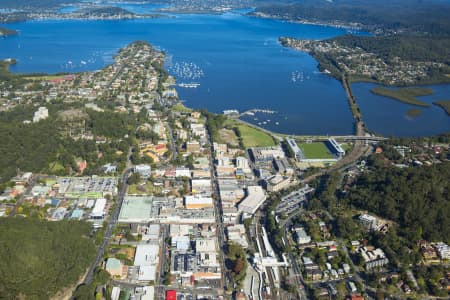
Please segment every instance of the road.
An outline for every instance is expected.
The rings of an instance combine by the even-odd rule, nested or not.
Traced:
[[[359,136],[363,136],[367,133],[366,132],[364,124],[362,120],[362,116],[356,102],[356,98],[354,96],[351,90],[350,84],[348,80],[348,75],[344,74],[341,81],[347,96],[353,117],[355,120],[355,127],[356,135]]]
[[[305,288],[307,287],[303,279],[301,269],[298,264],[297,260],[292,251],[288,253],[289,262],[292,267],[292,271],[295,273],[295,277],[297,285],[297,289],[300,300],[304,300],[308,299],[308,298],[304,289]],[[284,227],[283,233],[283,237],[286,243],[289,244],[288,233],[294,215],[296,216],[301,214],[305,211],[301,210],[300,209],[300,213],[296,213],[291,216],[293,217],[288,217],[283,224],[282,227]],[[292,247],[296,247],[295,245]]]
[[[169,123],[167,127],[170,139],[172,151],[172,161],[176,160],[178,155],[178,151],[173,134],[173,131]]]
[[[281,141],[286,137],[293,137],[299,139],[309,140],[316,141],[326,141],[331,138],[339,141],[352,141],[377,142],[389,139],[381,136],[367,135],[363,125],[363,121],[355,121],[356,131],[357,131],[355,135],[330,135],[332,136],[324,135],[317,136],[305,135],[293,135],[281,134],[274,132],[268,130],[259,126],[240,119],[234,119],[237,121],[261,131],[262,131],[273,137],[275,139]],[[359,115],[360,119],[362,117]]]
[[[127,179],[132,171],[131,167],[124,170],[122,177],[122,185],[120,190],[118,194],[117,204],[113,212],[110,217],[105,231],[104,238],[101,245],[98,247],[96,256],[95,260],[90,267],[88,272],[83,282],[83,284],[89,285],[93,280],[95,268],[100,264],[101,260],[102,261],[105,250],[112,235],[113,230],[117,222],[124,197],[126,193],[127,187]]]
[[[157,282],[158,286],[155,286],[155,295],[158,295],[158,299],[163,299],[165,296],[165,292],[166,290],[164,285],[162,284],[164,281],[166,258],[167,251],[166,250],[166,238],[168,235],[168,225],[164,224],[161,224],[161,230],[160,234],[161,242],[161,252],[159,266],[159,280],[157,277]]]
[[[15,216],[17,212],[17,208],[21,206],[25,199],[25,196],[30,194],[33,187],[34,187],[35,183],[35,181],[39,178],[38,175],[35,179],[35,177],[32,177],[31,181],[27,186],[26,190],[21,194],[14,207],[14,209],[12,209],[9,215],[9,217],[13,217]]]
[[[366,146],[362,141],[356,141],[354,146],[350,154],[348,154],[328,169],[319,172],[302,179],[299,183],[304,184],[309,183],[315,180],[315,179],[332,171],[342,171],[356,165],[361,157],[370,153],[372,147]]]
[[[217,234],[220,250],[219,248],[219,252],[221,267],[223,275],[221,281],[222,287],[226,290],[228,284],[228,280],[226,270],[224,252],[226,248],[225,241],[224,239],[225,235],[223,221],[223,213],[222,206],[219,189],[218,182],[215,172],[215,168],[213,154],[214,152],[213,143],[209,132],[207,132],[207,137],[209,149],[210,151],[209,156],[210,172],[212,189],[213,193],[213,198],[217,201],[214,201],[215,205],[215,210],[217,229]]]

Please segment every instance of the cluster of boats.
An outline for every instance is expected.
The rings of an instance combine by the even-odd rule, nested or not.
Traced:
[[[61,69],[70,70],[78,68],[82,68],[90,64],[93,64],[97,62],[97,58],[102,56],[102,53],[100,52],[95,52],[92,57],[86,60],[81,60],[78,62],[74,62],[76,61],[69,60],[65,63],[60,65]]]
[[[204,72],[201,68],[201,67],[196,64],[192,62],[178,62],[168,67],[169,71],[173,74],[174,74],[177,79],[186,80],[196,80],[200,79],[204,76]]]
[[[310,76],[305,76],[303,72],[301,71],[293,71],[291,74],[291,81],[294,83],[298,82],[302,82],[306,79],[304,78],[308,79],[306,80],[310,79]]]
[[[178,86],[184,88],[196,88],[200,86],[200,83],[195,83],[195,82],[193,83],[181,83],[176,86]]]

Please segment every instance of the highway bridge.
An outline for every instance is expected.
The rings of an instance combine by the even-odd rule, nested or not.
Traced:
[[[378,142],[386,140],[389,138],[377,136],[365,136],[349,135],[345,135],[343,136],[318,136],[314,137],[300,136],[295,136],[296,139],[309,139],[313,141],[324,141],[330,139],[334,139],[338,141],[357,141]]]
[[[268,134],[276,139],[280,141],[284,139],[284,137],[290,137],[299,140],[321,141],[325,141],[331,138],[337,141],[353,141],[374,142],[378,142],[389,139],[385,137],[366,135],[362,136],[354,135],[331,136],[323,135],[318,136],[316,135],[293,135],[291,136],[283,134],[278,134],[251,123],[244,121],[240,119],[236,119],[236,120],[249,126],[262,131]]]

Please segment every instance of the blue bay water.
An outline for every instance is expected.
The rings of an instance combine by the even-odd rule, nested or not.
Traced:
[[[269,115],[259,114],[244,119],[274,131],[291,134],[351,134],[353,130],[353,121],[343,89],[338,81],[318,72],[316,61],[308,54],[281,47],[278,42],[278,36],[290,36],[306,39],[323,39],[345,34],[346,30],[331,27],[296,24],[282,21],[255,18],[232,13],[221,15],[176,15],[165,18],[109,21],[77,21],[59,20],[33,21],[13,24],[8,27],[20,30],[20,34],[0,40],[0,58],[14,57],[18,59],[18,64],[10,68],[14,72],[71,72],[95,70],[113,62],[113,56],[119,49],[136,40],[144,40],[167,52],[166,68],[175,75],[174,66],[190,64],[201,70],[205,75],[193,81],[178,77],[178,82],[197,82],[201,85],[195,89],[177,87],[180,97],[188,107],[205,108],[218,113],[226,109],[244,110],[258,108],[275,110],[277,114]],[[144,13],[151,12],[155,7],[140,7],[131,5],[128,9]],[[431,125],[433,132],[443,132],[449,128],[435,123]],[[371,111],[362,107],[363,115],[370,119]],[[390,130],[383,132],[384,128],[378,133],[391,134]]]
[[[380,133],[386,136],[426,136],[435,135],[450,131],[450,118],[442,108],[432,104],[435,100],[450,100],[450,85],[447,84],[422,86],[433,89],[434,94],[429,96],[418,97],[419,100],[429,103],[431,107],[419,107],[403,103],[393,99],[373,94],[369,91],[378,85],[370,83],[357,83],[352,85],[352,89],[363,115],[363,119],[370,130],[376,133]],[[407,111],[414,108],[423,111],[418,117],[411,117],[407,115]]]

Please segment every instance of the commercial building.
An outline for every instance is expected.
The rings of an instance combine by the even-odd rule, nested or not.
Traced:
[[[264,185],[267,191],[272,192],[276,192],[286,188],[290,186],[291,184],[291,178],[286,176],[277,175],[273,175],[264,181]]]
[[[211,179],[192,179],[191,182],[191,192],[194,194],[198,194],[211,195],[212,193]]]
[[[251,215],[254,214],[261,204],[266,200],[266,196],[263,189],[259,186],[248,186],[247,189],[247,197],[242,200],[239,204],[238,206],[238,210],[243,213]]]
[[[217,155],[220,154],[226,153],[228,150],[228,148],[226,144],[222,144],[214,142],[213,144],[213,148]]]
[[[256,147],[250,148],[250,152],[251,156],[255,163],[264,162],[270,162],[275,158],[282,158],[286,157],[284,152],[280,146],[274,146],[272,147]]]
[[[139,165],[134,166],[134,172],[140,174],[138,175],[142,176],[140,177],[145,179],[150,177],[151,175],[151,165],[141,164]]]
[[[240,187],[239,188],[238,181],[235,179],[219,179],[218,183],[221,200],[226,202],[229,201],[233,203],[233,205],[240,200],[245,196],[244,190]]]
[[[313,192],[315,190],[307,185],[305,185],[305,186],[298,190],[292,192],[288,195],[282,198],[280,203],[277,205],[276,212],[278,214],[285,214],[287,215],[294,211],[300,207],[304,206],[303,205],[307,200],[307,195]]]
[[[172,238],[178,236],[185,236],[190,235],[194,233],[194,229],[192,225],[176,224],[171,224],[169,230],[170,228],[170,235]]]
[[[134,261],[134,266],[147,266],[155,264],[159,263],[158,262],[159,245],[143,244],[139,244],[136,248],[135,256]]]
[[[209,238],[207,239],[197,239],[195,243],[195,250],[198,252],[215,252],[216,250],[216,240],[213,238]]]
[[[245,157],[240,156],[236,158],[236,168],[242,169],[245,173],[245,170],[250,170],[248,159]]]
[[[58,193],[62,196],[69,198],[86,198],[93,199],[105,197],[108,195],[113,196],[117,194],[117,178],[113,177],[101,177],[94,176],[90,177],[61,177],[57,178],[57,183],[55,187],[58,189]]]
[[[307,244],[311,242],[311,238],[305,231],[303,227],[298,227],[294,229],[295,233],[296,242],[301,245]]]
[[[193,153],[200,152],[201,148],[200,143],[195,141],[193,142],[186,142],[186,151],[189,152]]]
[[[207,170],[200,169],[202,170],[193,170],[192,173],[192,177],[195,178],[209,178],[211,177],[211,173],[209,169]]]
[[[176,248],[177,251],[185,252],[186,251],[190,248],[190,240],[189,236],[184,235],[182,236],[176,236],[172,237],[171,242],[171,246],[175,248]]]
[[[192,253],[178,253],[173,256],[173,260],[171,273],[178,274],[184,277],[188,276],[189,277],[195,272],[196,268],[196,255]]]
[[[217,257],[217,246],[215,238],[206,238],[202,239],[197,239],[195,243],[195,248],[199,261],[199,266],[207,269],[211,268],[216,269],[220,268],[219,260],[218,262]]]
[[[141,281],[155,281],[156,277],[156,265],[154,265],[146,266],[144,265],[139,267],[138,276],[138,280]]]
[[[234,224],[236,225],[228,226],[226,228],[227,234],[228,240],[229,240],[241,246],[245,249],[248,248],[248,243],[246,237],[246,232],[244,224]]]
[[[294,154],[297,161],[299,161],[305,158],[303,153],[299,147],[294,139],[289,139],[285,140],[287,141],[289,147]]]
[[[177,292],[174,290],[167,290],[166,293],[166,300],[177,300]]]
[[[139,244],[136,248],[136,250],[134,262],[134,266],[136,266],[139,268],[138,275],[138,281],[154,281],[156,278],[156,268],[158,264],[159,258],[159,245],[147,244]]]
[[[185,196],[185,208],[188,209],[196,209],[213,208],[213,199],[210,197],[206,197],[195,195],[193,196]]]
[[[152,198],[151,196],[126,196],[123,201],[121,209],[118,220],[119,223],[146,223],[151,220]]]
[[[228,224],[234,224],[238,222],[239,213],[238,209],[234,206],[230,207],[222,207],[223,217],[223,223]]]
[[[144,286],[142,289],[142,293],[140,296],[140,300],[155,300],[155,290],[154,286]]]
[[[290,175],[294,174],[294,170],[290,165],[286,158],[282,158],[278,159],[274,159],[274,166],[278,173],[285,175]]]
[[[151,224],[148,226],[139,226],[138,224],[138,232],[142,232],[142,239],[143,241],[147,241],[149,243],[154,243],[158,244],[159,243],[160,225],[158,224]]]
[[[186,177],[190,178],[191,176],[191,172],[188,168],[178,167],[180,168],[176,168],[175,173],[175,177],[177,178],[182,177]]]
[[[93,219],[103,219],[105,212],[105,208],[107,200],[105,198],[101,198],[96,200],[95,205],[90,215],[90,218]]]

